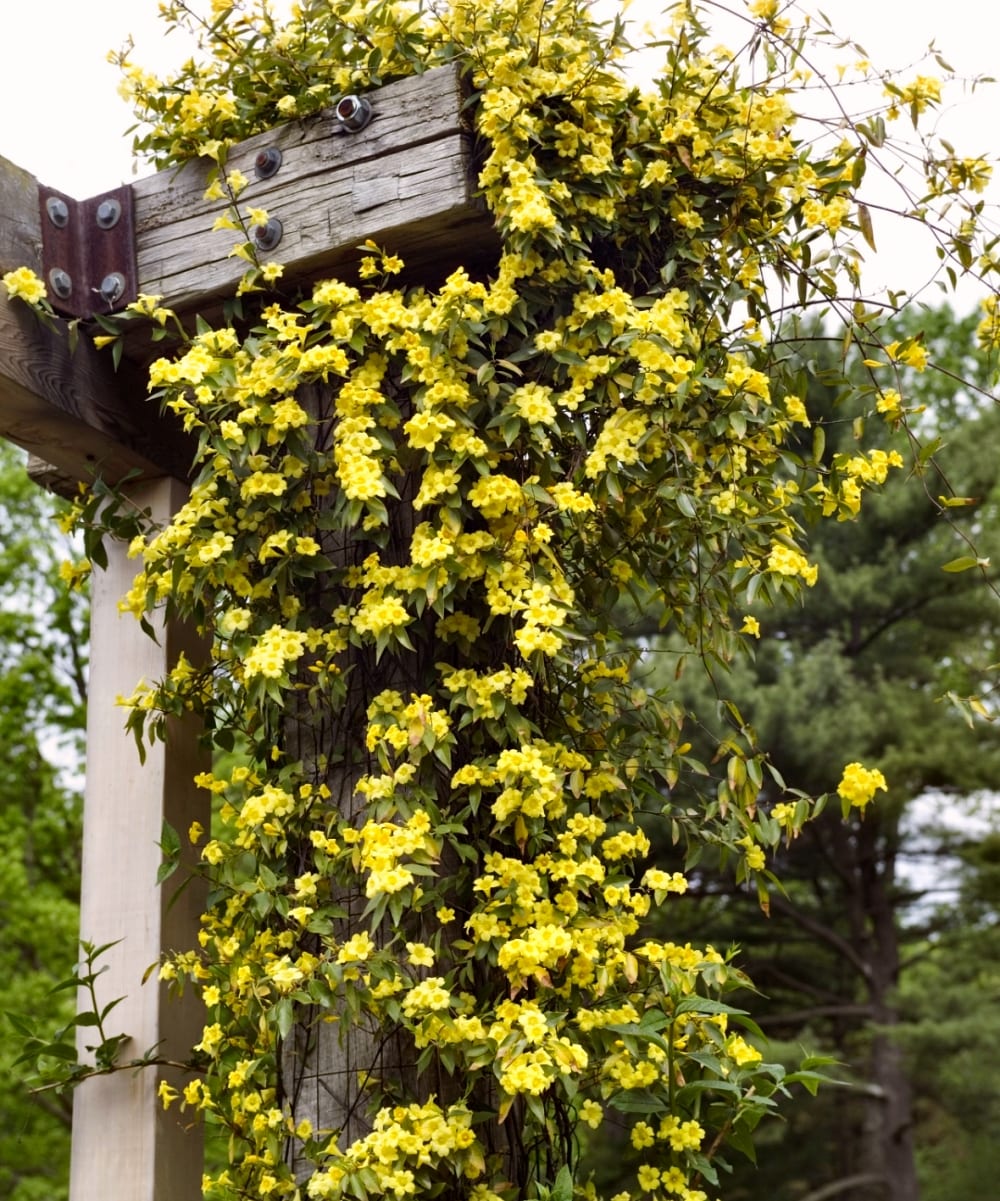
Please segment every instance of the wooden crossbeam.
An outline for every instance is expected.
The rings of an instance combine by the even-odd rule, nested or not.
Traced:
[[[65,478],[86,481],[98,473],[115,481],[134,469],[146,475],[186,475],[191,459],[190,445],[145,402],[145,387],[134,369],[115,373],[109,356],[100,354],[85,335],[72,348],[67,326],[59,322],[54,329],[42,325],[21,303],[8,301],[0,295],[0,435],[54,465]],[[24,265],[41,272],[41,223],[35,177],[0,158],[0,272]]]
[[[489,216],[477,195],[470,135],[462,111],[461,83],[457,67],[449,66],[385,86],[369,95],[373,119],[358,133],[341,132],[333,110],[260,134],[232,148],[226,164],[251,180],[237,201],[242,213],[250,206],[264,209],[283,223],[282,241],[261,257],[284,264],[283,286],[333,275],[353,275],[360,258],[358,246],[369,238],[405,259],[408,278],[434,284],[457,264],[488,267],[496,259],[499,244]],[[30,450],[71,480],[87,480],[96,473],[117,480],[130,470],[185,479],[191,459],[190,442],[146,401],[141,367],[151,352],[146,337],[129,338],[121,371],[115,373],[107,356],[95,351],[85,328],[72,350],[65,328],[45,329],[21,305],[0,298],[0,435]],[[233,290],[247,265],[230,253],[240,234],[211,227],[228,202],[203,198],[215,164],[201,159],[133,183],[138,291],[161,296],[163,305],[185,314],[214,311]],[[41,273],[44,214],[40,214],[36,179],[0,158],[0,272],[26,264]],[[282,165],[270,178],[256,179],[255,166],[260,150],[280,149]]]
[[[279,126],[231,149],[226,169],[239,169],[251,182],[237,201],[242,212],[251,204],[281,221],[284,232],[279,246],[261,257],[284,264],[284,280],[299,281],[356,271],[359,245],[369,238],[403,257],[410,272],[439,277],[459,262],[494,261],[499,248],[490,217],[475,195],[475,178],[457,68],[445,67],[388,85],[370,94],[372,121],[357,133],[342,133],[331,109],[314,118]],[[231,292],[247,265],[230,254],[236,236],[232,230],[211,231],[212,223],[227,204],[202,198],[215,163],[197,160],[174,172],[164,172],[134,185],[140,291],[164,296],[165,306],[185,312]],[[257,181],[254,168],[258,153],[271,148],[281,151],[282,164],[273,177]]]

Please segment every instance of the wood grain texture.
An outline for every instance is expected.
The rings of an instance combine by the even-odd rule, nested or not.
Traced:
[[[457,68],[445,67],[386,86],[369,95],[374,114],[370,124],[357,134],[340,133],[331,112],[258,135],[230,150],[226,167],[238,169],[251,181],[237,201],[243,214],[251,205],[282,221],[284,232],[279,247],[260,256],[285,265],[285,281],[302,281],[354,270],[360,258],[357,247],[369,237],[404,259],[409,270],[444,271],[461,261],[495,255],[497,244],[490,217],[476,196],[469,135],[461,113],[462,96]],[[203,307],[232,291],[246,265],[229,253],[242,236],[231,230],[211,230],[216,217],[227,211],[228,202],[203,199],[215,163],[204,159],[135,183],[139,291],[163,296],[166,306],[182,311]],[[257,152],[268,147],[280,148],[283,164],[272,179],[258,181],[253,174]]]
[[[41,265],[41,245],[40,218],[37,195],[37,182],[34,176],[0,156],[0,274],[21,266],[28,266],[39,272]]]
[[[172,475],[181,480],[188,476],[193,447],[174,422],[161,418],[155,405],[147,400],[140,376],[126,364],[120,373],[114,373],[109,356],[98,353],[83,334],[72,351],[65,330],[44,328],[23,305],[0,298],[0,435],[50,463],[65,476],[86,482],[98,474],[108,481],[117,481],[134,469],[147,476]]]
[[[108,355],[99,354],[83,330],[73,347],[66,322],[55,322],[51,328],[42,324],[21,302],[8,300],[4,289],[0,289],[0,435],[54,465],[64,477],[87,481],[98,473],[110,481],[137,469],[148,476],[171,475],[186,479],[192,458],[191,441],[181,435],[175,422],[163,421],[153,405],[145,400],[145,388],[137,372],[127,366],[117,374]],[[32,175],[0,158],[0,269],[6,271],[22,265],[40,270],[41,241],[37,183]]]
[[[491,218],[477,195],[458,68],[450,65],[388,85],[370,94],[373,116],[370,124],[356,134],[342,133],[331,111],[257,135],[232,149],[226,166],[241,170],[251,182],[239,198],[239,209],[262,208],[282,221],[284,233],[278,248],[261,256],[285,265],[284,283],[299,283],[334,274],[353,279],[361,256],[358,247],[368,238],[405,259],[405,280],[434,283],[460,263],[476,270],[495,261],[500,249]],[[64,325],[44,330],[22,306],[0,297],[0,435],[28,449],[73,479],[88,479],[95,471],[116,480],[129,470],[187,478],[192,444],[145,401],[141,369],[158,351],[138,328],[126,340],[126,366],[116,375],[107,357],[96,353],[85,332],[71,352]],[[214,314],[242,276],[246,264],[230,252],[243,235],[211,227],[229,203],[203,198],[214,164],[203,159],[134,183],[139,291],[162,296],[165,305],[182,313]],[[36,181],[31,175],[0,158],[0,270],[25,265],[41,270],[41,228]],[[270,180],[256,180],[253,167],[259,150],[273,146],[282,150],[282,166]]]

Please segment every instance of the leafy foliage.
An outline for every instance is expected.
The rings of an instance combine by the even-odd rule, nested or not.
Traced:
[[[943,1159],[974,1160],[971,1145],[942,1114],[961,1110],[941,1099],[952,1069],[932,1055],[948,1030],[951,1063],[968,1065],[978,1043],[966,1022],[941,1017],[980,1005],[958,981],[990,973],[992,911],[940,906],[935,889],[956,890],[949,873],[957,835],[943,829],[963,797],[993,785],[1000,767],[997,729],[946,698],[982,697],[981,711],[991,711],[997,599],[978,574],[954,574],[942,569],[969,538],[980,556],[994,559],[998,479],[993,453],[998,414],[978,393],[990,382],[989,363],[975,350],[975,317],[959,320],[946,309],[912,314],[896,333],[917,332],[939,369],[905,381],[909,397],[923,409],[917,419],[943,441],[933,467],[911,481],[894,480],[849,524],[821,524],[813,530],[812,553],[820,567],[819,582],[796,610],[760,612],[761,646],[724,681],[782,775],[809,790],[820,788],[848,755],[880,766],[890,784],[888,796],[845,825],[828,814],[779,851],[774,862],[785,892],[774,898],[769,923],[752,923],[753,905],[706,856],[693,880],[694,904],[674,909],[674,937],[740,939],[740,962],[764,993],[754,1010],[765,1029],[787,1043],[817,1045],[837,1060],[845,1085],[792,1112],[788,1126],[763,1135],[759,1170],[737,1172],[732,1195],[790,1198],[852,1179],[852,1195],[905,1199],[917,1195],[916,1167],[945,1179]],[[808,401],[813,421],[827,425],[826,453],[834,457],[853,441],[852,430],[837,421],[836,393],[822,382],[836,375],[835,350],[822,351],[821,330],[809,329],[787,344],[788,354],[812,354],[819,368]],[[692,676],[686,703],[713,726],[704,687]],[[966,498],[956,524],[942,520],[942,500],[952,493]],[[678,649],[660,645],[660,671],[670,675]],[[969,920],[986,936],[971,956]],[[696,741],[709,752],[718,736],[718,724]],[[903,432],[884,431],[885,444],[904,447]],[[940,982],[953,979],[954,1002],[943,1002]],[[669,863],[672,851],[661,842],[653,849]],[[781,804],[773,789],[760,802]]]
[[[143,121],[137,145],[162,165],[206,153],[220,168],[206,195],[238,236],[264,216],[241,205],[242,177],[225,169],[227,142],[388,79],[457,60],[469,80],[469,112],[481,140],[480,186],[503,243],[494,272],[397,285],[406,248],[365,245],[356,277],[284,290],[280,264],[259,262],[250,238],[233,248],[249,265],[229,320],[187,329],[153,297],[140,297],[127,317],[181,333],[179,347],[150,366],[151,391],[200,439],[191,497],[168,525],[132,539],[141,568],[123,607],[194,621],[211,635],[211,650],[130,697],[129,726],[141,741],[166,736],[168,716],[194,710],[215,747],[235,756],[199,782],[222,801],[217,830],[192,829],[212,890],[197,946],[169,958],[162,976],[198,987],[209,1012],[184,1094],[164,1083],[162,1101],[205,1113],[230,1130],[231,1165],[206,1181],[207,1196],[556,1198],[593,1187],[576,1175],[580,1132],[620,1113],[640,1159],[632,1189],[699,1201],[793,1080],[816,1082],[763,1059],[752,1016],[724,999],[744,978],[719,951],[644,936],[639,921],[687,889],[686,876],[645,866],[650,845],[638,809],[654,803],[692,863],[707,845],[721,846],[767,898],[767,852],[821,811],[826,799],[785,791],[734,705],[717,753],[726,777],[693,805],[672,790],[706,770],[693,754],[677,692],[642,688],[637,653],[625,650],[615,602],[626,598],[652,612],[703,663],[727,665],[753,635],[746,608],[793,598],[818,578],[803,545],[807,522],[852,516],[903,459],[897,450],[798,445],[810,421],[805,395],[769,337],[778,324],[770,280],[848,315],[847,336],[891,379],[925,354],[915,337],[882,345],[858,289],[857,237],[872,238],[855,192],[905,106],[914,122],[939,99],[938,81],[893,82],[885,113],[818,141],[792,111],[804,42],[770,0],[756,0],[745,61],[711,45],[697,10],[678,6],[662,43],[664,68],[651,91],[634,90],[616,65],[628,49],[621,23],[603,28],[579,0],[455,3],[446,8],[304,2],[280,25],[265,5],[215,0],[203,21],[186,2],[164,4],[167,22],[202,23],[205,59],[160,82],[125,65]],[[944,164],[928,145],[925,189],[961,213],[962,226],[936,235],[963,264],[976,245],[981,163]],[[300,1093],[333,1022],[347,1048],[336,1072],[351,1080],[341,1110],[308,1109]],[[891,422],[905,418],[904,397],[877,378],[841,398],[848,421],[880,407]],[[886,781],[857,761],[838,785],[845,807],[864,806]],[[93,548],[114,524],[101,494],[76,509]],[[764,786],[787,798],[768,811],[758,804]],[[32,281],[7,282],[29,302]]]
[[[68,593],[59,577],[60,547],[49,531],[53,507],[48,497],[27,478],[22,454],[0,443],[0,863],[0,1012],[29,1013],[51,1025],[70,1018],[73,998],[49,993],[51,988],[70,968],[78,923],[80,801],[71,781],[80,764],[85,678],[85,604],[79,596]],[[65,1196],[69,1145],[69,1107],[47,1098],[29,1099],[13,1068],[22,1042],[3,1018],[5,1029],[0,1048],[0,1069],[6,1085],[0,1093],[0,1194],[17,1201]]]

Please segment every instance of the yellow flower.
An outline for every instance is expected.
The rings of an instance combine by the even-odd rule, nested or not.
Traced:
[[[749,836],[746,836],[739,840],[739,844],[746,848],[745,855],[746,864],[749,869],[753,871],[759,871],[764,868],[766,861],[765,854],[763,850],[759,845],[755,844]]]
[[[603,1120],[603,1109],[598,1103],[592,1100],[587,1100],[583,1102],[580,1111],[580,1119],[593,1129],[597,1129]]]
[[[785,397],[784,403],[787,414],[791,420],[808,428],[811,424],[804,404],[800,397],[791,395]]]
[[[226,175],[226,184],[232,195],[237,196],[248,186],[249,180],[239,169],[233,169]]]
[[[684,893],[688,887],[688,881],[681,872],[669,873],[660,869],[650,868],[643,874],[642,881],[643,886],[658,891]]]
[[[778,8],[778,0],[752,0],[749,6],[749,11],[751,16],[759,20],[769,20],[776,15]]]
[[[876,411],[890,419],[894,419],[902,416],[902,397],[896,389],[886,389],[877,396],[876,403]]]
[[[799,551],[780,543],[775,543],[769,553],[767,563],[768,570],[778,574],[792,577],[800,575],[810,587],[815,584],[818,574],[818,567],[814,564],[810,564],[806,557]]]
[[[857,762],[852,762],[845,767],[837,791],[839,796],[851,806],[863,810],[873,799],[877,790],[887,791],[887,784],[883,773],[877,769],[867,769]]]
[[[914,368],[919,372],[925,371],[928,361],[928,354],[926,348],[918,342],[912,339],[908,339],[904,341],[894,341],[887,344],[885,348],[892,361],[899,362]]]
[[[46,289],[42,280],[29,267],[21,267],[3,274],[2,280],[7,289],[8,297],[21,299],[31,305],[36,305],[46,298]]]
[[[756,638],[760,638],[760,628],[759,621],[753,616],[748,615],[744,617],[743,623],[740,629],[740,633],[746,634]]]
[[[434,960],[434,954],[431,948],[421,943],[407,942],[406,947],[409,963],[414,966],[428,967],[433,966]]]
[[[656,1188],[660,1181],[660,1171],[655,1166],[644,1164],[638,1168],[637,1177],[640,1187],[647,1191],[652,1191]]]
[[[935,77],[918,75],[912,82],[904,86],[898,99],[909,106],[917,113],[924,112],[928,105],[940,102],[941,96],[941,81]],[[894,92],[887,92],[893,99],[897,99]]]
[[[342,964],[354,961],[365,961],[374,953],[376,948],[374,943],[367,931],[362,931],[352,936],[338,951],[337,962]]]
[[[726,1048],[728,1055],[741,1067],[750,1063],[759,1062],[762,1058],[760,1052],[739,1035],[731,1035],[727,1042]]]

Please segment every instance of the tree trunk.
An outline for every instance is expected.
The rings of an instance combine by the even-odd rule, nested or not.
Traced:
[[[859,838],[859,873],[863,906],[869,933],[869,995],[871,999],[873,1034],[869,1060],[869,1078],[873,1087],[868,1094],[863,1135],[864,1167],[882,1175],[885,1183],[881,1195],[887,1201],[919,1201],[919,1185],[916,1173],[911,1086],[902,1050],[894,1040],[893,1029],[899,1022],[893,995],[898,984],[900,965],[899,931],[892,894],[895,886],[895,824],[862,823]]]

